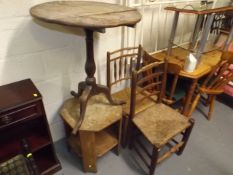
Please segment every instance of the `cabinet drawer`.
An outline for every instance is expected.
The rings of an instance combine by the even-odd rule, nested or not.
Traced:
[[[3,114],[0,115],[0,126],[6,125],[17,122],[23,121],[42,114],[42,111],[39,103],[34,103],[29,105],[28,105],[13,111],[7,112]]]

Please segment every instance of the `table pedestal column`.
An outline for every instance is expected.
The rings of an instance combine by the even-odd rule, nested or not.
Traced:
[[[110,104],[115,105],[119,105],[123,104],[122,100],[117,102],[112,99],[110,91],[108,87],[102,85],[96,84],[96,80],[94,76],[96,69],[95,61],[94,58],[93,39],[93,30],[87,29],[85,29],[86,37],[86,58],[85,69],[87,76],[86,80],[79,83],[78,88],[78,92],[71,91],[71,94],[76,97],[79,98],[80,102],[80,119],[78,123],[76,125],[72,132],[74,134],[76,134],[83,121],[86,109],[87,102],[90,97],[98,94],[101,93],[105,94],[106,97],[110,103]]]

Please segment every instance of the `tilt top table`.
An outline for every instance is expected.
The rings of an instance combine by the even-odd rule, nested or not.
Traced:
[[[96,95],[100,93],[104,93],[108,100],[111,104],[116,105],[122,104],[122,102],[114,102],[111,96],[110,91],[107,87],[102,85],[96,84],[96,80],[94,76],[96,69],[96,65],[94,60],[93,41],[93,31],[105,33],[105,28],[109,28],[121,26],[126,26],[133,27],[141,20],[141,16],[139,12],[135,9],[119,5],[99,2],[83,1],[56,1],[52,2],[49,2],[37,5],[31,8],[30,12],[32,16],[40,20],[50,23],[54,23],[67,26],[80,27],[84,29],[86,34],[86,58],[85,69],[87,76],[86,80],[79,83],[77,93],[72,90],[71,94],[76,97],[80,99],[80,119],[73,130],[73,134],[76,134],[78,130],[82,123],[85,114],[87,102],[91,96]]]

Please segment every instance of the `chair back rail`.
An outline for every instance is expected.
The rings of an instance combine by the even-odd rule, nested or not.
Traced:
[[[162,99],[164,95],[164,92],[166,84],[166,79],[165,81],[166,73],[166,65],[164,61],[160,61],[158,62],[154,62],[145,66],[138,70],[139,71],[135,70],[132,72],[131,87],[131,98],[130,111],[130,115],[131,119],[134,117],[135,113],[135,108],[146,99],[148,99],[158,103],[162,102]],[[152,74],[148,74],[148,72],[153,72]],[[156,98],[152,98],[156,96],[158,97]]]
[[[175,63],[169,62],[165,58],[165,64],[167,64],[167,73],[173,75],[172,81],[170,86],[166,88],[167,92],[166,93],[166,97],[165,95],[163,101],[167,104],[171,104],[175,102],[173,98],[176,90],[179,77],[179,74],[182,69],[181,65]],[[157,58],[151,56],[148,52],[144,51],[143,54],[143,64],[144,66],[157,61],[161,61],[158,59],[155,59]],[[149,75],[153,73],[150,69],[149,69],[147,73]],[[153,82],[152,78],[151,81],[152,82]]]

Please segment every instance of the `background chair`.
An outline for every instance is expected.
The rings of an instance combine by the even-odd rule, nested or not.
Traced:
[[[182,153],[189,138],[194,122],[192,119],[188,119],[177,111],[166,105],[161,102],[163,98],[166,84],[166,69],[167,65],[163,62],[154,62],[143,67],[137,71],[135,70],[132,75],[132,79],[130,111],[130,117],[129,128],[128,132],[130,140],[130,148],[134,149],[137,154],[149,169],[149,175],[153,175],[157,164],[161,162],[168,157],[173,153],[182,154]],[[152,101],[154,104],[141,111],[137,113],[135,112],[138,106],[146,99]],[[145,145],[145,141],[141,139],[141,135],[152,147],[152,150],[149,150],[147,146]],[[137,87],[139,87],[141,91],[136,91]],[[147,72],[153,72],[145,75]],[[153,98],[156,96],[158,98]],[[167,148],[166,150],[163,148]]]
[[[207,97],[205,104],[210,107],[209,108],[207,119],[209,120],[211,119],[214,108],[214,103],[216,95],[223,93],[223,88],[228,82],[233,80],[233,69],[230,69],[230,64],[233,64],[233,52],[223,52],[220,63],[215,66],[205,80],[198,90],[196,97],[195,97],[190,111],[189,116],[191,116],[203,94],[206,94],[208,98]]]

